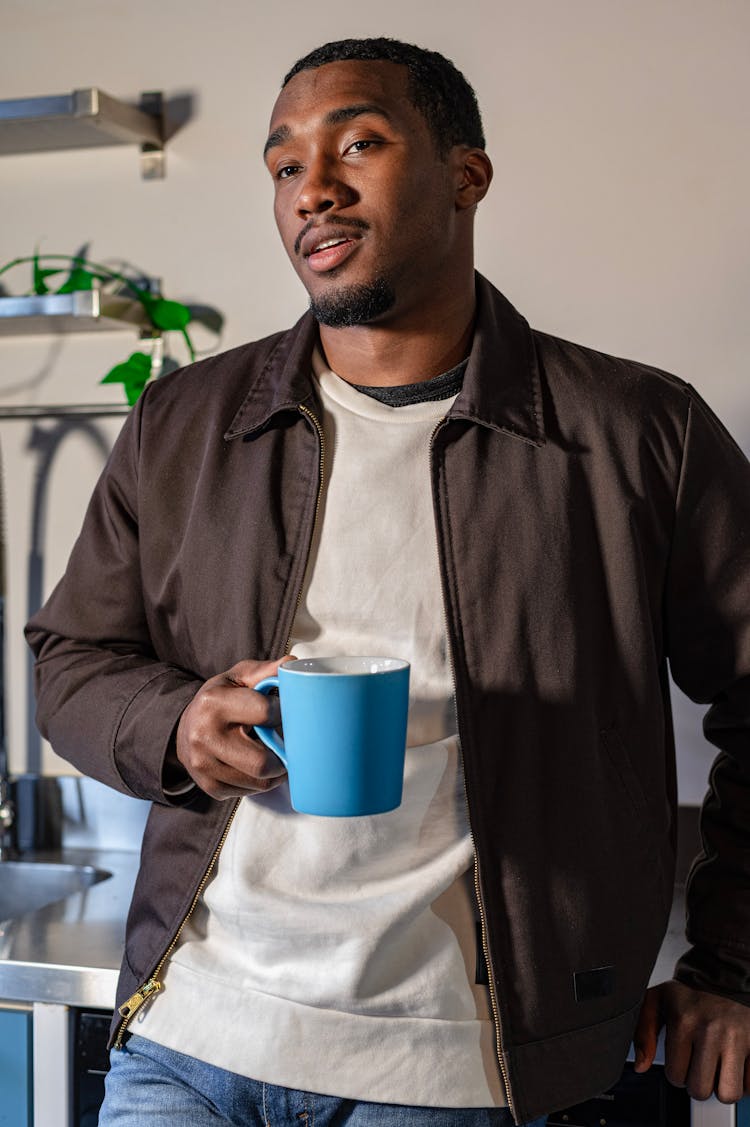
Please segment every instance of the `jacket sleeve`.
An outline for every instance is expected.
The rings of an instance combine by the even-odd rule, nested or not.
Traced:
[[[176,804],[189,800],[191,793],[164,794],[164,762],[180,716],[202,682],[188,671],[159,660],[150,637],[140,580],[138,512],[138,447],[144,396],[127,418],[89,504],[84,522],[64,575],[47,602],[26,626],[26,637],[36,657],[37,724],[56,752],[86,774],[131,796]]]
[[[687,886],[687,936],[692,947],[678,962],[674,976],[687,985],[725,995],[750,1006],[750,465],[729,434],[693,389],[689,389],[690,401],[666,594],[666,634],[672,676],[681,689],[696,702],[711,704],[703,722],[706,738],[720,749],[711,769],[708,790],[701,812],[702,852],[693,864]]]

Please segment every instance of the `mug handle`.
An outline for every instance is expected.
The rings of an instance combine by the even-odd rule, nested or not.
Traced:
[[[254,731],[263,743],[272,750],[286,767],[288,766],[284,743],[273,728],[262,726],[254,726]],[[254,691],[267,695],[274,688],[278,690],[279,686],[279,678],[274,676],[264,679],[253,687]]]

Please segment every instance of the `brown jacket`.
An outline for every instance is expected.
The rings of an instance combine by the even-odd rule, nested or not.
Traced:
[[[642,997],[665,930],[673,885],[676,785],[666,666],[690,698],[711,704],[705,730],[719,748],[703,818],[705,848],[690,881],[688,932],[693,948],[677,968],[680,979],[750,1004],[750,745],[747,732],[750,715],[750,469],[743,455],[694,390],[672,376],[537,333],[484,279],[478,278],[478,323],[463,390],[432,440],[432,480],[445,602],[500,1065],[517,1122],[589,1097],[609,1087],[620,1074]],[[162,763],[180,714],[202,681],[246,657],[275,658],[285,652],[312,537],[322,458],[309,360],[317,329],[309,313],[291,330],[210,359],[148,387],[126,423],[91,503],[64,579],[27,629],[38,660],[39,725],[58,751],[86,773],[129,794],[153,800],[129,922],[118,1001],[153,979],[199,890],[235,805],[199,798],[171,804],[162,791]]]

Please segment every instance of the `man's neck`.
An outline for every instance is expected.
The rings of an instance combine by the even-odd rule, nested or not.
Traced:
[[[470,350],[474,326],[474,299],[455,306],[445,317],[436,309],[426,316],[410,318],[399,324],[366,325],[337,330],[320,325],[321,346],[329,367],[349,383],[370,386],[394,386],[424,381],[454,367],[464,359]]]

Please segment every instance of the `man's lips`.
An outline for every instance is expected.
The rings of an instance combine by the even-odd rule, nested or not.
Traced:
[[[312,219],[306,223],[295,239],[294,251],[297,256],[301,255],[309,261],[310,257],[317,255],[323,256],[336,250],[336,246],[343,247],[347,244],[354,244],[370,227],[365,221],[349,217],[340,217],[334,222],[315,223]]]
[[[359,235],[355,238],[346,237],[337,239],[329,239],[317,244],[310,252],[304,255],[305,262],[309,269],[316,273],[330,271],[341,265],[355,249],[359,240]]]

